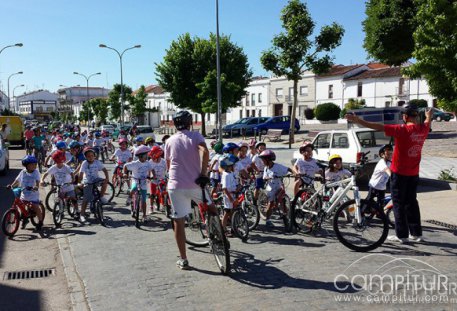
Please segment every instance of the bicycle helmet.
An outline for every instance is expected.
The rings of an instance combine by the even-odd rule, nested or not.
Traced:
[[[70,149],[77,148],[81,147],[81,144],[77,141],[72,141],[69,145],[69,147]]]
[[[338,160],[338,159],[342,161],[342,157],[338,154],[334,154],[330,156],[329,159],[329,165],[332,161],[337,160]]]
[[[95,151],[94,149],[90,147],[86,147],[85,149],[84,147],[83,154],[85,157],[87,153],[90,152],[94,153],[95,156]]]
[[[66,131],[63,135],[64,138],[66,138],[70,136],[71,135],[67,132]]]
[[[175,126],[177,130],[182,130],[190,128],[190,127],[192,123],[192,116],[188,111],[184,110],[181,110],[183,111],[179,111],[173,118],[173,121]]]
[[[158,146],[153,146],[148,155],[152,158],[155,159],[156,159],[160,158],[163,154],[163,150]]]
[[[67,148],[67,144],[63,141],[58,141],[56,144],[56,148],[59,149],[65,148],[65,149]]]
[[[101,133],[99,132],[95,132],[95,137],[98,137],[96,138],[101,137]]]
[[[392,145],[388,144],[383,145],[381,148],[380,148],[378,153],[380,157],[384,154],[386,150],[388,150],[392,151],[393,149]]]
[[[313,150],[314,150],[314,145],[311,143],[312,142],[308,140],[303,142],[302,146],[300,146],[299,151],[301,155],[305,150],[308,146],[309,147]]]
[[[255,146],[256,150],[257,149],[261,146],[264,145],[262,146],[266,147],[266,143],[264,142],[258,142]]]
[[[150,148],[144,145],[140,145],[142,146],[139,146],[136,150],[134,155],[138,157],[139,156],[145,154],[147,154],[150,150]]]
[[[222,154],[224,146],[224,144],[220,142],[218,142],[214,145],[213,150],[218,154]]]
[[[228,153],[233,150],[239,148],[237,144],[229,142],[230,143],[228,143],[223,147],[223,151],[224,153]]]
[[[29,164],[34,164],[38,162],[35,156],[31,155],[28,155],[24,157],[21,162],[23,163],[21,164],[25,167]]]
[[[148,137],[145,139],[145,143],[148,144],[151,142],[154,142],[154,139],[152,137]]]
[[[55,163],[62,163],[66,161],[66,155],[65,151],[59,150],[58,150],[54,152],[51,157]]]
[[[238,146],[240,149],[244,147],[246,147],[248,150],[249,146],[246,142],[240,142],[238,145]]]
[[[266,149],[258,156],[262,159],[264,159],[274,161],[276,160],[276,156],[274,152],[272,150]]]
[[[144,142],[144,138],[142,136],[138,136],[135,138],[135,142]]]
[[[413,117],[417,117],[419,113],[417,105],[408,103],[402,107],[402,113],[407,115],[408,116]]]
[[[228,154],[223,156],[219,163],[222,168],[225,169],[229,166],[234,165],[239,160],[238,157],[235,156],[231,154]]]
[[[251,148],[256,146],[257,142],[255,138],[252,138],[249,143],[249,147]]]
[[[120,145],[123,143],[128,144],[128,140],[125,138],[121,138],[121,140],[120,138],[118,142],[119,144]]]

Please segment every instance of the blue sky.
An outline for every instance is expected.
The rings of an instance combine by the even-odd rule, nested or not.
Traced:
[[[0,0],[1,23],[0,48],[18,42],[25,44],[22,48],[11,48],[4,50],[0,56],[0,72],[1,88],[6,92],[8,75],[22,70],[24,75],[16,75],[10,79],[10,89],[24,83],[26,88],[17,88],[16,94],[41,88],[55,91],[62,85],[71,86],[79,84],[85,85],[85,79],[72,73],[77,71],[87,75],[97,72],[103,73],[90,79],[91,86],[109,87],[120,82],[119,58],[114,51],[97,47],[101,43],[121,50],[140,43],[143,48],[127,51],[123,60],[124,83],[134,88],[155,83],[155,63],[160,62],[171,42],[185,32],[206,38],[210,32],[215,32],[215,0],[29,0]],[[281,31],[279,16],[281,8],[286,4],[287,0],[219,0],[220,14],[220,33],[231,35],[232,40],[244,48],[255,75],[269,75],[261,66],[259,59],[262,51],[270,47],[273,36]],[[364,35],[361,24],[365,16],[364,11],[365,5],[363,0],[308,0],[307,4],[317,25],[316,29],[335,21],[341,24],[346,30],[342,45],[335,52],[335,62],[343,64],[367,62],[367,55],[362,46]]]

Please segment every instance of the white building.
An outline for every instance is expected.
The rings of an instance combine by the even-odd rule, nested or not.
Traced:
[[[43,121],[47,121],[52,119],[51,114],[53,112],[57,112],[58,102],[58,94],[50,92],[46,90],[39,90],[28,93],[15,97],[16,103],[15,103],[18,108],[16,112],[27,118],[40,120]]]
[[[0,110],[1,110],[5,109],[8,102],[8,98],[6,94],[4,94],[0,89]]]
[[[59,111],[65,112],[66,111],[73,111],[74,117],[75,115],[78,119],[82,108],[82,104],[89,99],[98,98],[107,98],[110,91],[110,89],[99,87],[89,87],[89,88],[78,86],[68,87],[60,89],[57,92],[59,96]]]

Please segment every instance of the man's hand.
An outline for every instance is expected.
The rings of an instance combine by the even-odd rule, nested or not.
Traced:
[[[358,118],[355,114],[351,114],[347,113],[345,116],[346,119],[351,122],[355,123],[359,123],[359,119],[360,121],[359,116]]]
[[[428,107],[425,112],[426,121],[430,122],[432,119],[433,113],[433,109],[430,107]]]

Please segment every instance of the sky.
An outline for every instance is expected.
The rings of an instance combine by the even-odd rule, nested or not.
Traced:
[[[55,91],[62,86],[86,85],[86,79],[72,73],[76,71],[88,75],[101,71],[101,75],[90,78],[90,86],[95,86],[111,88],[113,84],[120,83],[120,69],[119,58],[114,51],[99,47],[100,42],[121,51],[140,43],[141,48],[127,51],[123,58],[123,82],[135,89],[142,85],[156,84],[155,63],[160,63],[172,41],[188,31],[193,36],[208,37],[209,33],[216,31],[215,0],[23,0],[0,0],[1,19],[0,48],[20,42],[25,46],[5,49],[0,55],[0,89],[7,93],[7,79],[12,73],[23,71],[23,75],[16,75],[10,78],[10,91],[21,83],[26,86],[16,88],[15,95],[40,89]],[[255,76],[270,76],[260,65],[261,52],[270,47],[272,38],[282,30],[279,18],[281,9],[287,4],[287,0],[219,0],[219,25],[221,34],[230,35],[233,42],[242,47],[247,55],[250,66]],[[364,36],[361,23],[365,17],[365,0],[306,0],[307,5],[316,24],[316,30],[335,21],[344,27],[345,33],[342,44],[334,52],[335,64],[350,64],[367,62],[367,53],[362,47]]]

